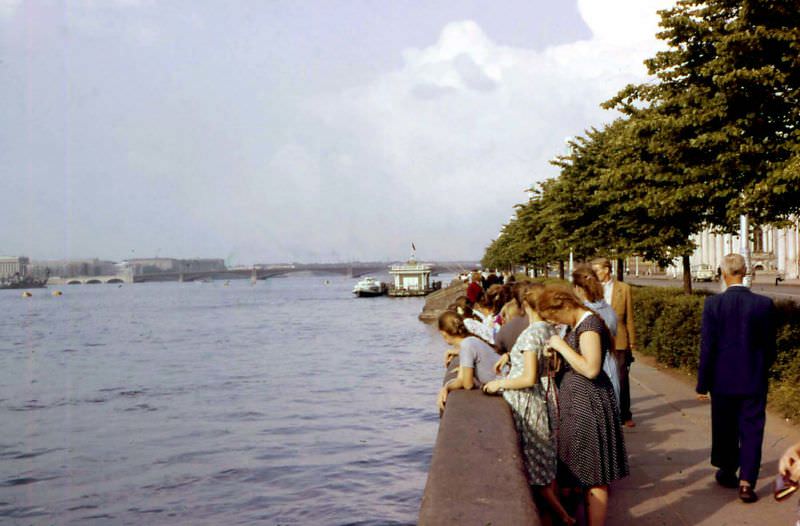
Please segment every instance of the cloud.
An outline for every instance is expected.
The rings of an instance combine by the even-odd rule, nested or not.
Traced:
[[[11,17],[15,15],[22,1],[23,0],[0,0],[0,17]]]
[[[0,197],[10,217],[23,217],[20,237],[6,249],[38,257],[87,256],[119,258],[159,247],[176,256],[236,254],[238,262],[404,258],[413,240],[422,259],[477,259],[533,183],[557,173],[548,161],[566,151],[564,140],[615,117],[598,106],[628,83],[647,78],[642,61],[657,51],[655,9],[669,6],[669,0],[579,0],[580,13],[593,35],[585,40],[533,49],[503,45],[491,39],[475,20],[448,22],[431,44],[402,50],[399,63],[372,77],[362,76],[324,86],[278,37],[262,42],[258,26],[203,21],[204,10],[183,14],[173,27],[165,23],[148,1],[94,1],[69,4],[64,24],[69,30],[52,42],[38,39],[41,50],[29,50],[23,37],[23,57],[38,51],[38,61],[9,60],[8,77],[20,98],[29,97],[34,104],[0,106],[18,125],[0,129],[16,146],[5,155],[28,178],[29,196],[42,204],[34,210],[21,207],[19,198]],[[0,9],[19,10],[17,1],[0,0]],[[65,246],[64,253],[41,253],[41,247]],[[356,65],[328,70],[346,76]],[[74,188],[63,199],[59,188]],[[38,68],[49,59],[50,70]],[[115,16],[125,8],[131,16]]]
[[[491,40],[473,20],[454,22],[444,27],[437,42],[426,48],[405,50],[403,66],[366,85],[310,102],[310,113],[325,121],[327,129],[349,139],[346,153],[366,178],[380,172],[380,184],[368,184],[384,209],[403,210],[406,220],[382,223],[382,240],[367,239],[364,233],[356,237],[366,246],[373,241],[398,258],[408,240],[415,239],[421,255],[442,258],[480,257],[485,246],[508,218],[514,204],[525,200],[524,190],[537,181],[557,173],[548,160],[565,152],[564,138],[580,134],[587,128],[611,120],[615,115],[598,106],[629,82],[640,82],[647,77],[642,61],[657,51],[655,10],[666,2],[616,1],[612,3],[580,1],[581,14],[594,34],[591,39],[536,51],[499,45]],[[358,205],[370,210],[379,208],[366,201]],[[357,216],[351,211],[339,210],[346,217]],[[323,160],[319,169],[330,170]]]

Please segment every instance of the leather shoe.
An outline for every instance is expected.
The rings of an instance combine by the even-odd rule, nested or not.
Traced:
[[[751,486],[740,485],[739,490],[739,499],[745,503],[750,503],[757,502],[758,498],[755,492]]]
[[[739,487],[739,482],[738,478],[735,474],[727,472],[722,470],[718,470],[715,475],[715,478],[718,484],[721,486],[732,489]]]

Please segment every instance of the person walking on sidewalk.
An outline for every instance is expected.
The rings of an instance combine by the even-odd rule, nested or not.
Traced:
[[[728,254],[723,259],[721,270],[723,280],[728,287],[724,293],[708,297],[705,301],[702,318],[700,357],[696,390],[699,399],[707,401],[710,392],[712,433],[711,464],[717,468],[716,481],[724,487],[739,488],[739,498],[746,503],[756,502],[755,485],[759,474],[765,422],[765,412],[769,370],[776,357],[776,333],[774,304],[770,298],[756,294],[743,285],[746,267],[744,258],[738,254]]]
[[[634,427],[635,423],[632,416],[629,376],[630,366],[634,360],[632,353],[635,348],[635,332],[631,294],[631,290],[629,285],[612,277],[611,272],[612,267],[610,259],[605,258],[598,258],[592,261],[591,265],[603,286],[603,293],[605,301],[613,308],[617,318],[617,330],[614,340],[614,349],[612,354],[616,362],[619,375],[620,398],[619,403],[621,420],[626,427]]]

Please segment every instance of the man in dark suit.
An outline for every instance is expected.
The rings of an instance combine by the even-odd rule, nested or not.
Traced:
[[[702,319],[701,350],[696,391],[699,399],[708,399],[707,392],[711,394],[712,440],[711,464],[719,468],[715,478],[720,485],[739,489],[739,498],[746,503],[758,500],[754,490],[760,468],[765,419],[768,373],[776,355],[776,335],[774,306],[771,299],[754,293],[742,284],[746,269],[744,258],[738,254],[729,254],[724,257],[722,265],[722,278],[727,286],[726,292],[706,298]]]

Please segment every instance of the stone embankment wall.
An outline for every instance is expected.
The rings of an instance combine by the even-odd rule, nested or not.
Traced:
[[[458,297],[466,294],[467,285],[455,279],[450,285],[426,296],[425,304],[422,311],[419,316],[420,320],[426,323],[433,323],[437,321],[440,314]]]
[[[440,424],[420,511],[418,524],[450,526],[456,524],[492,525],[521,524],[536,526],[540,524],[528,483],[518,437],[509,406],[502,397],[486,395],[477,389],[469,391],[459,390],[450,393]],[[435,323],[441,313],[458,297],[466,293],[466,284],[454,280],[449,286],[427,296],[425,305],[418,319],[427,323]],[[456,357],[445,375],[444,382],[454,377],[459,365]]]
[[[540,523],[527,481],[518,437],[509,407],[502,397],[485,395],[480,390],[460,391],[450,393],[440,425],[419,515],[419,525],[513,525],[520,524],[536,526]]]

